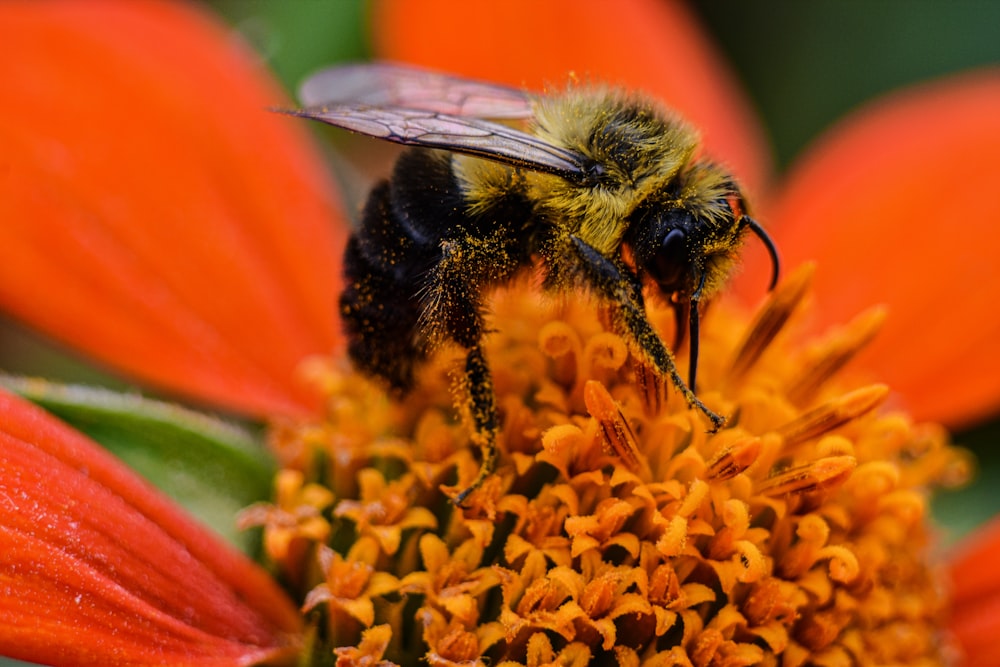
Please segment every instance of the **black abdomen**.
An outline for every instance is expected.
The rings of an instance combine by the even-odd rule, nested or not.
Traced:
[[[390,180],[377,185],[368,197],[359,227],[348,242],[344,262],[346,288],[340,298],[341,313],[348,339],[348,352],[355,365],[364,372],[386,380],[393,389],[405,391],[413,386],[415,368],[425,360],[434,344],[445,339],[471,349],[483,338],[483,290],[505,280],[521,267],[530,264],[531,208],[521,192],[508,192],[480,205],[475,216],[467,215],[468,203],[453,172],[450,154],[424,150],[409,150],[401,154]]]
[[[349,343],[348,352],[355,365],[364,372],[384,379],[396,390],[406,391],[412,387],[414,370],[429,355],[429,342],[420,327],[423,297],[429,275],[441,258],[441,242],[457,229],[465,228],[465,203],[452,173],[449,155],[428,150],[409,150],[402,153],[389,180],[373,188],[364,208],[359,227],[348,242],[344,259],[345,289],[340,298],[340,309]]]

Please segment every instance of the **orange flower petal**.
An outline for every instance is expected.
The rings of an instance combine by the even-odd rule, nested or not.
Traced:
[[[959,424],[996,410],[1000,396],[1000,310],[995,306],[1000,287],[997,250],[1000,246],[1000,199],[994,195],[1000,174],[1000,70],[988,70],[898,93],[860,112],[833,130],[794,170],[785,191],[767,216],[788,267],[816,259],[820,268],[815,279],[820,325],[844,322],[873,304],[884,303],[890,307],[886,326],[865,354],[864,364],[902,393],[915,417]]]
[[[0,60],[0,228],[0,308],[99,360],[162,386],[248,412],[302,414],[316,399],[295,380],[294,369],[308,354],[327,353],[340,341],[336,316],[338,248],[346,226],[336,224],[338,205],[319,158],[311,149],[301,124],[266,111],[284,100],[245,48],[192,4],[145,2],[0,3],[0,37],[5,55]]]
[[[1000,520],[993,520],[990,524],[979,530],[974,538],[958,552],[949,565],[953,588],[952,593],[953,614],[951,628],[966,655],[962,664],[968,667],[1000,665],[1000,642],[996,641],[1000,633],[1000,570],[996,566],[997,554],[1000,550]]]
[[[81,666],[129,664],[244,665],[267,659],[292,658],[301,623],[296,609],[264,571],[219,540],[98,446],[23,400],[0,392],[0,572],[0,581],[6,593],[0,597],[0,655],[48,664]]]
[[[373,21],[376,51],[380,57],[413,63],[460,74],[539,90],[564,84],[568,75],[644,90],[671,105],[701,129],[708,152],[728,164],[751,191],[764,187],[770,165],[763,134],[735,79],[683,3],[657,0],[631,0],[615,3],[613,9],[600,0],[517,0],[455,3],[448,0],[427,0],[417,3],[377,2]]]

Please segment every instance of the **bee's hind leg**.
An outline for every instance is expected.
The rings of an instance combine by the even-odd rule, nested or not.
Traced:
[[[571,235],[570,240],[580,261],[578,268],[584,272],[587,282],[600,296],[616,306],[620,313],[623,333],[641,350],[658,372],[669,377],[674,386],[679,390],[690,406],[702,412],[712,423],[712,431],[718,430],[726,422],[725,418],[715,413],[704,404],[687,385],[679,373],[672,353],[663,343],[660,337],[648,321],[642,296],[642,287],[637,277],[623,264],[605,256],[592,246],[576,236]]]

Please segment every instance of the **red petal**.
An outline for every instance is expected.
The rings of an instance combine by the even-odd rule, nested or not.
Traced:
[[[1000,644],[997,640],[1000,635],[1000,570],[996,566],[997,555],[1000,551],[1000,520],[995,520],[978,533],[951,561],[950,570],[953,587],[952,593],[953,613],[951,627],[967,658],[961,663],[967,667],[979,666],[984,667],[1000,664]]]
[[[47,664],[80,666],[130,664],[242,665],[294,655],[301,617],[268,574],[215,537],[99,447],[34,406],[0,392],[0,569],[4,595],[0,596],[0,655]]]
[[[889,319],[862,362],[902,393],[916,417],[958,424],[997,410],[1000,389],[1000,311],[996,303],[1000,288],[997,250],[1000,246],[1000,198],[995,194],[1000,172],[1000,70],[990,70],[924,86],[892,96],[851,117],[832,131],[795,169],[785,191],[768,216],[788,268],[810,259],[820,263],[815,279],[820,325],[840,324],[874,303],[889,304]]]
[[[419,64],[464,75],[536,89],[563,85],[569,75],[644,90],[676,108],[702,131],[708,151],[731,166],[738,177],[753,190],[764,186],[770,164],[763,134],[733,76],[684,4],[657,0],[633,0],[609,4],[600,0],[506,0],[502,2],[454,2],[450,0],[425,0],[421,2],[378,2],[373,21],[377,53],[384,58]]]
[[[239,40],[187,3],[51,2],[0,3],[0,37],[5,55],[0,58],[0,219],[0,244],[5,250],[0,269],[0,308],[100,360],[160,385],[241,410],[267,414],[302,412],[316,400],[295,378],[295,368],[306,355],[329,352],[339,342],[336,308],[338,251],[346,226],[338,223],[339,205],[318,156],[311,150],[302,124],[266,110],[284,99]]]

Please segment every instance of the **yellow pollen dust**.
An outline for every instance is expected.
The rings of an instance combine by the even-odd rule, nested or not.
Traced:
[[[792,342],[796,311],[808,295],[812,269],[804,266],[778,287],[752,320],[723,299],[703,317],[698,396],[728,422],[718,433],[605,325],[614,320],[588,299],[546,300],[527,284],[500,291],[492,301],[495,329],[486,342],[501,418],[498,470],[459,509],[448,498],[474,480],[480,467],[460,378],[461,350],[443,350],[421,370],[415,392],[392,398],[370,381],[333,362],[317,363],[310,371],[329,397],[325,421],[274,426],[272,443],[285,468],[280,508],[255,508],[252,521],[282,535],[271,555],[315,627],[315,663],[390,665],[524,665],[571,664],[732,666],[771,665],[943,664],[949,651],[943,629],[945,604],[931,559],[927,501],[933,489],[962,483],[971,469],[967,454],[951,446],[943,430],[885,409],[890,388],[853,381],[845,365],[874,336],[885,315],[877,308],[809,345]],[[670,308],[649,305],[650,318],[666,341],[674,340]],[[321,484],[329,495],[302,492]],[[287,506],[299,497],[304,508]]]

